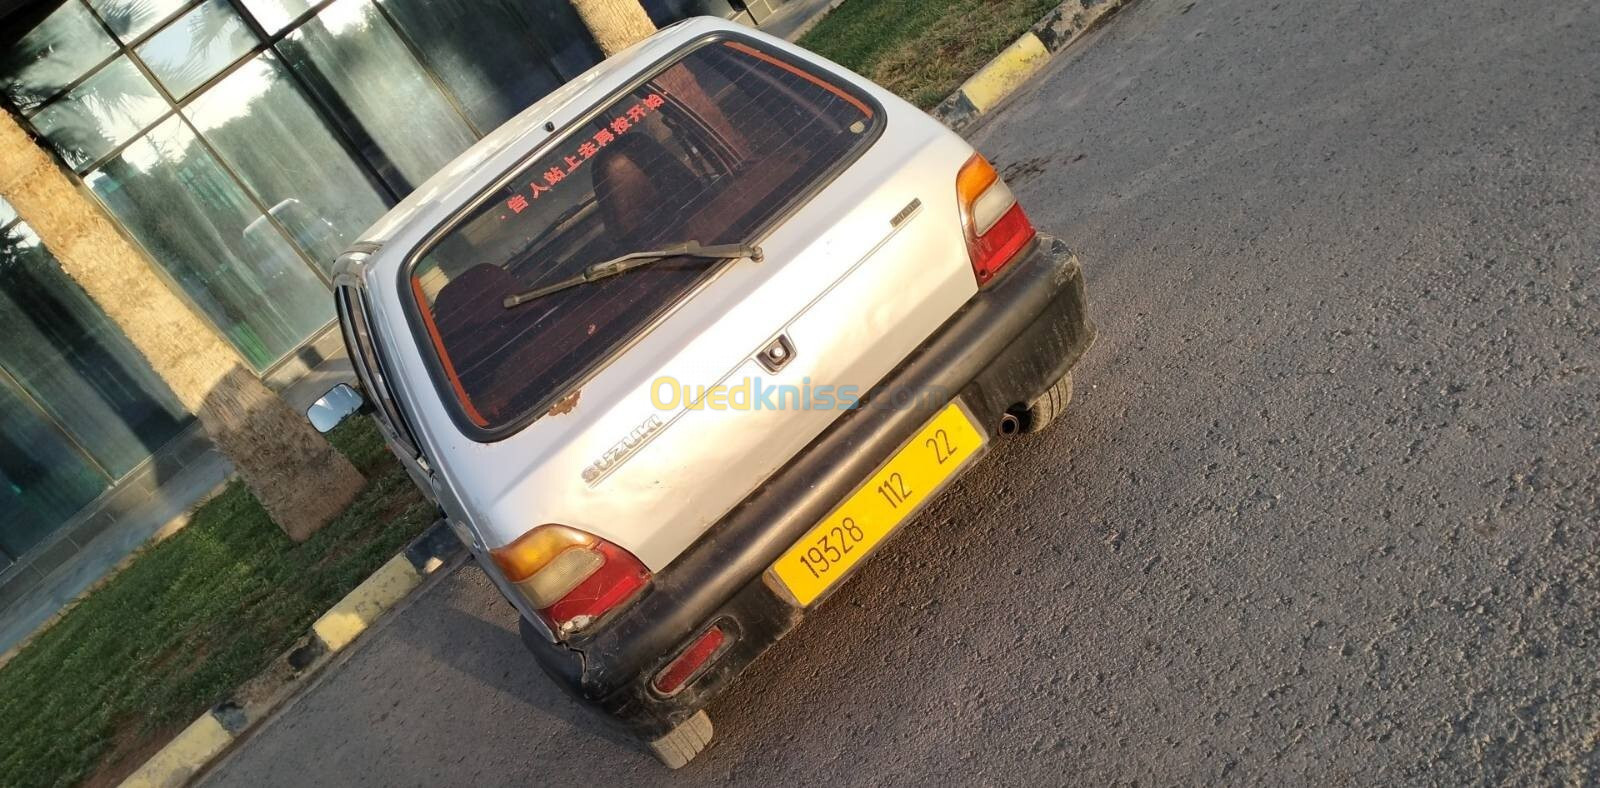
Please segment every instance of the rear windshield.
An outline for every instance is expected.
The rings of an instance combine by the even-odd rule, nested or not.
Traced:
[[[458,420],[480,439],[518,428],[541,413],[566,406],[561,397],[604,360],[727,263],[678,257],[550,295],[510,309],[503,307],[505,297],[571,277],[598,262],[691,240],[706,244],[748,243],[870,144],[882,112],[857,90],[741,39],[710,41],[679,57],[634,90],[609,103],[462,216],[418,258],[409,275],[420,324],[436,355],[435,372],[447,399],[459,402]]]

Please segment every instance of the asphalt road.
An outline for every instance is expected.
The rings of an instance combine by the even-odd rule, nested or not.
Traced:
[[[588,721],[530,665],[514,635],[513,614],[472,566],[433,586],[216,771],[214,785],[486,785],[1232,782],[1312,783],[1600,782],[1600,110],[1600,17],[1587,2],[1142,0],[1055,64],[973,137],[1003,167],[1039,226],[1069,238],[1085,262],[1101,339],[1081,368],[1075,410],[1052,432],[1007,444],[961,481],[711,709],[719,740],[697,762],[675,775]]]

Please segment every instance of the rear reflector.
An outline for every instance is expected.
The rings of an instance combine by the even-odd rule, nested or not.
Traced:
[[[719,626],[713,625],[661,671],[652,683],[653,688],[662,695],[673,695],[683,688],[688,682],[709,660],[719,650],[725,639],[724,633]]]

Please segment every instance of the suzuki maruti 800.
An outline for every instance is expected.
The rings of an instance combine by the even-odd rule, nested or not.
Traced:
[[[1044,428],[1071,400],[1071,370],[1093,339],[1079,263],[1061,240],[1038,233],[996,169],[959,136],[889,92],[809,52],[736,25],[701,18],[666,29],[553,92],[465,152],[371,227],[335,266],[336,308],[363,397],[391,448],[520,615],[522,636],[539,666],[563,687],[637,735],[670,767],[685,764],[711,740],[707,701],[811,611],[1001,435]]]

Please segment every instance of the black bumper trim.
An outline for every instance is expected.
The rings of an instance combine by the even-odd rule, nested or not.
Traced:
[[[653,580],[650,591],[592,637],[564,646],[551,645],[524,626],[525,640],[547,672],[579,698],[597,705],[643,735],[658,736],[695,712],[735,674],[797,623],[803,613],[764,585],[762,572],[918,430],[932,414],[923,408],[879,408],[868,405],[846,413],[769,480],[726,515]],[[878,387],[937,388],[959,394],[981,426],[993,426],[1013,404],[1030,402],[1071,369],[1093,340],[1096,327],[1087,317],[1081,271],[1077,259],[1060,240],[1044,236],[991,285],[977,294]],[[648,689],[650,676],[715,617],[737,619],[741,635],[702,676],[672,698],[659,698]]]

